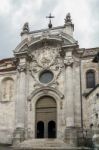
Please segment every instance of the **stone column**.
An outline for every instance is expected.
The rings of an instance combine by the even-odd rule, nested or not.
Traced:
[[[66,75],[65,73],[66,77],[66,82],[64,83],[66,83],[65,87],[66,86],[65,94],[66,100],[65,98],[66,102],[66,107],[65,105],[66,109],[66,127],[74,127],[74,107],[73,92],[73,71],[72,67],[73,61],[72,57],[69,57],[65,58]]]
[[[16,128],[14,138],[14,143],[17,143],[23,140],[24,140],[24,136],[25,120],[25,113],[26,115],[25,111],[26,105],[25,107],[26,101],[26,61],[25,58],[23,62],[19,64],[18,68],[17,77],[17,92],[16,107]]]

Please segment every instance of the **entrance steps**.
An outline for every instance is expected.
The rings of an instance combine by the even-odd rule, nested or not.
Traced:
[[[32,140],[27,140],[22,142],[22,143],[19,144],[14,147],[14,150],[90,150],[89,148],[79,147],[80,148],[69,146],[71,145],[68,145],[63,141],[59,139],[30,139]]]

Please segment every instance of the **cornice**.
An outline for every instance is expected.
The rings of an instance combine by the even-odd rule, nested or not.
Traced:
[[[8,72],[16,70],[16,66],[12,67],[6,68],[3,69],[0,69],[0,72],[7,72],[10,71]]]
[[[10,61],[12,61],[16,58],[14,57],[10,57],[12,58],[5,58],[0,60],[0,64],[3,63]]]
[[[99,53],[99,47],[94,48],[86,49],[85,49],[82,55],[82,58],[92,57],[96,55],[97,53],[98,51]]]
[[[38,30],[32,31],[28,33],[30,34],[39,33],[42,32],[49,31],[53,30],[51,31],[58,29],[58,30],[61,29],[65,28],[64,24],[63,26],[59,26],[55,27],[49,29],[49,28]]]

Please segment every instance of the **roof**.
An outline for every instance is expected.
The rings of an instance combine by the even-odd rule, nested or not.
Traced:
[[[8,58],[2,59],[0,61],[0,72],[3,72],[16,70],[15,59],[14,57],[10,57],[12,58]]]
[[[99,86],[99,84],[96,85],[96,86],[87,93],[83,94],[86,96],[84,97],[87,97],[96,90]]]

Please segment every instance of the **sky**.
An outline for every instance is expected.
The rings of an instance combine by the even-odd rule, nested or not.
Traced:
[[[19,43],[21,40],[20,34],[22,30],[22,28],[25,22],[29,22],[30,29],[31,31],[40,29],[47,28],[48,23],[48,19],[46,19],[46,16],[48,16],[50,12],[56,17],[52,20],[53,26],[57,26],[64,25],[64,17],[65,19],[67,13],[70,12],[71,14],[72,22],[74,23],[75,29],[74,34],[74,38],[78,41],[80,48],[86,48],[99,47],[99,0],[0,0],[0,51],[0,59],[11,57],[13,56],[13,51]]]

